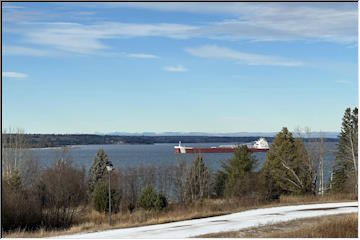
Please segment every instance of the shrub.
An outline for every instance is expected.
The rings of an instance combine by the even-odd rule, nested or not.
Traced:
[[[20,173],[18,169],[14,169],[8,178],[7,181],[10,187],[14,190],[22,189],[21,188],[21,184],[22,186]]]
[[[161,194],[157,194],[151,185],[147,185],[141,192],[137,202],[138,207],[142,208],[146,210],[153,210],[153,209],[157,210],[161,210],[167,206],[167,200],[165,196]]]
[[[41,210],[41,205],[39,200],[36,195],[31,192],[31,189],[24,189],[19,187],[15,189],[8,181],[3,179],[2,184],[2,229],[5,231],[17,229],[31,230],[35,230],[41,226],[42,219]]]
[[[155,202],[157,198],[157,195],[153,188],[149,185],[142,190],[138,199],[137,204],[140,207],[146,210],[150,210],[154,208],[155,206]]]
[[[154,204],[155,209],[157,210],[161,210],[167,207],[168,203],[166,197],[162,194],[158,194]]]

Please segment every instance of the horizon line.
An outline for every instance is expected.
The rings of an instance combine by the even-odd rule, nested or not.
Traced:
[[[105,132],[107,133],[99,132],[94,132],[90,133],[84,132],[73,132],[69,133],[59,132],[46,133],[32,132],[24,132],[24,134],[32,135],[36,134],[43,135],[91,135],[114,136],[202,136],[223,137],[250,137],[255,135],[257,136],[268,135],[268,137],[275,136],[279,131],[263,131],[265,132],[260,131],[256,132],[251,131],[233,132],[201,132],[193,131],[187,132],[175,131],[153,132],[149,131],[141,132],[127,132],[116,131],[112,132]],[[310,134],[325,134],[323,135],[329,134],[334,135],[334,134],[338,135],[341,131],[310,131]],[[16,134],[16,132],[2,132],[2,134]],[[305,136],[307,133],[301,132],[301,134]],[[296,131],[289,131],[292,133],[296,134]]]

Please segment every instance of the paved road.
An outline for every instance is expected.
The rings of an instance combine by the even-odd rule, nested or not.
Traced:
[[[61,236],[61,238],[148,238],[186,238],[211,233],[240,230],[245,228],[254,227],[265,224],[270,224],[293,220],[295,219],[313,217],[331,215],[345,213],[354,213],[358,211],[358,202],[344,202],[342,203],[308,204],[304,205],[278,207],[250,210],[237,213],[214,217],[182,221],[177,222],[139,227],[110,230],[99,232]]]

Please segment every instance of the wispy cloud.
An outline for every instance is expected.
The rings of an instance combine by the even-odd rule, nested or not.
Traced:
[[[87,54],[103,52],[112,47],[106,40],[111,39],[137,38],[144,37],[160,37],[176,39],[205,38],[210,39],[233,40],[268,41],[292,41],[296,40],[317,41],[325,41],[351,45],[357,42],[357,11],[356,4],[282,4],[228,3],[208,3],[204,4],[188,3],[166,4],[167,3],[149,4],[115,4],[110,6],[146,8],[154,10],[169,11],[194,12],[199,14],[208,13],[218,13],[225,17],[221,20],[210,22],[200,23],[135,23],[111,21],[111,19],[86,23],[76,18],[66,22],[59,22],[59,17],[55,17],[47,12],[42,15],[37,11],[27,11],[20,9],[9,9],[4,13],[3,20],[8,23],[4,25],[4,31],[19,35],[21,40],[28,43],[73,53]],[[95,14],[91,14],[92,18],[97,19]],[[97,9],[99,5],[95,4],[93,8]]]
[[[147,59],[155,59],[160,58],[156,55],[151,54],[139,53],[131,53],[127,54],[127,56],[132,58]]]
[[[106,49],[109,47],[103,43],[103,40],[110,39],[156,36],[181,39],[188,38],[191,34],[189,33],[197,28],[195,27],[186,25],[178,24],[129,24],[114,22],[107,22],[105,23],[88,25],[76,23],[52,23],[36,24],[31,30],[24,28],[17,29],[18,34],[24,35],[25,40],[33,44],[43,45],[52,47],[58,50],[62,50],[72,52],[85,54],[88,53],[93,53],[97,51]]]
[[[282,66],[293,67],[303,65],[302,62],[284,58],[277,56],[266,55],[250,53],[243,52],[224,47],[220,47],[215,45],[206,45],[196,48],[190,48],[184,49],[189,53],[194,56],[203,58],[231,60],[242,64],[253,65],[265,65]]]
[[[35,48],[33,48],[18,46],[4,45],[3,48],[3,54],[6,55],[13,55],[32,56],[47,56],[50,54],[49,51],[44,50]]]
[[[3,3],[3,9],[23,9],[24,7],[23,6],[15,5],[8,5],[7,3]]]
[[[356,3],[330,3],[332,4],[298,3],[235,3],[173,3],[169,4],[165,3],[136,3],[127,5],[131,7],[163,11],[188,12],[202,14],[206,13],[227,15],[228,19],[223,21],[215,22],[205,26],[202,26],[200,32],[211,37],[231,39],[248,39],[258,41],[297,40],[309,40],[326,41],[350,44],[357,41],[357,7]]]
[[[178,66],[165,66],[164,69],[165,71],[172,72],[184,72],[188,71],[188,69],[181,65],[176,65]]]
[[[18,72],[2,72],[2,77],[4,78],[8,78],[23,79],[28,77],[27,74],[22,73]]]
[[[352,82],[348,80],[336,80],[335,82],[339,84],[349,84]]]

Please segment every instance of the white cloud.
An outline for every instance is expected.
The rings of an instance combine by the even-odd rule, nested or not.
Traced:
[[[23,41],[64,51],[83,54],[96,53],[102,52],[110,47],[105,41],[109,39],[135,38],[142,37],[160,37],[178,39],[203,38],[229,40],[272,41],[285,41],[302,40],[334,42],[344,44],[352,44],[357,43],[357,11],[356,4],[292,4],[220,3],[208,3],[198,4],[194,3],[148,4],[115,4],[110,6],[120,6],[148,8],[165,11],[195,12],[199,14],[212,13],[226,14],[226,19],[212,22],[179,24],[173,23],[128,23],[111,21],[96,22],[92,24],[88,24],[73,22],[57,22],[49,16],[45,15],[40,20],[29,18],[25,21],[17,22],[12,25],[10,20],[4,27],[4,33],[10,32],[14,34],[22,35]],[[4,17],[5,21],[11,19],[15,13],[8,12]],[[29,12],[24,12],[32,16]]]
[[[214,59],[218,59],[231,60],[242,64],[255,65],[264,65],[285,66],[291,67],[303,65],[302,62],[284,58],[277,56],[266,55],[250,53],[243,52],[224,47],[220,47],[215,45],[206,45],[196,48],[188,48],[184,50],[194,56],[203,58]]]
[[[127,54],[127,56],[133,58],[148,59],[156,59],[160,57],[157,56],[152,54],[138,53],[131,53]]]
[[[11,78],[22,79],[27,78],[27,74],[22,73],[18,72],[2,72],[2,77],[5,78]]]
[[[187,38],[191,35],[190,32],[195,31],[197,27],[179,24],[169,24],[165,23],[161,24],[133,24],[113,22],[108,22],[104,23],[88,25],[76,23],[55,23],[37,24],[33,26],[31,30],[24,28],[18,29],[18,33],[24,35],[26,41],[36,44],[54,47],[55,49],[84,54],[91,53],[108,48],[102,41],[108,39],[130,38],[137,37],[147,37],[156,36],[181,39]]]
[[[18,46],[11,46],[6,45],[4,46],[3,47],[3,54],[6,55],[13,55],[32,56],[48,56],[49,54],[49,52],[48,51],[39,49],[26,47]]]
[[[172,72],[184,72],[188,71],[188,69],[181,65],[176,65],[178,66],[165,66],[164,69],[165,71]]]

